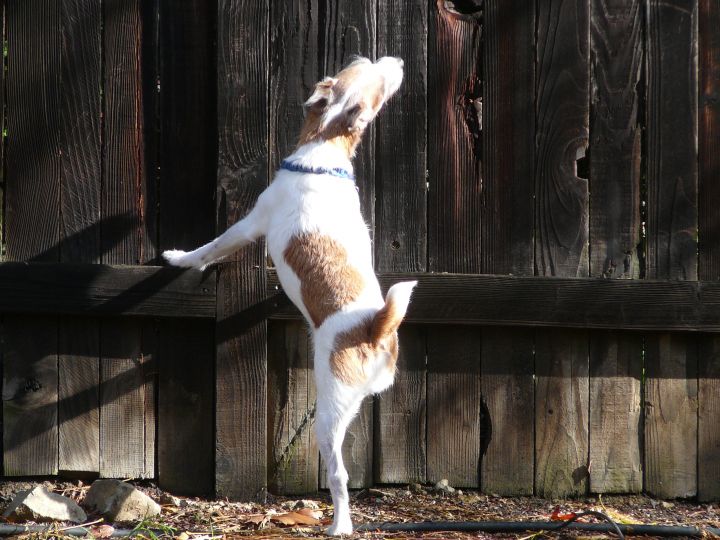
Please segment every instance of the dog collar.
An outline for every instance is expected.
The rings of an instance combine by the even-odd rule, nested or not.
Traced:
[[[288,170],[294,172],[299,172],[304,173],[335,176],[336,177],[350,180],[354,182],[355,178],[353,174],[347,170],[342,168],[309,167],[301,164],[299,162],[286,160],[281,161],[280,169]]]

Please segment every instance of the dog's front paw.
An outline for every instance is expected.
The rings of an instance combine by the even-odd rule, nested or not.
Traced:
[[[174,266],[187,268],[191,268],[196,266],[195,262],[189,253],[181,250],[167,250],[162,253],[162,257],[171,265]]]

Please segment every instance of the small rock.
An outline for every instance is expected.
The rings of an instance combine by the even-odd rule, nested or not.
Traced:
[[[170,505],[175,506],[179,508],[183,508],[188,506],[188,502],[184,499],[174,496],[168,493],[162,493],[158,502],[162,505]]]
[[[409,489],[412,493],[424,493],[425,491],[422,485],[418,483],[414,483],[410,484]]]
[[[456,490],[456,495],[461,496],[463,495],[463,491],[459,489]]]
[[[101,515],[111,522],[137,522],[149,517],[159,515],[161,510],[159,505],[149,497],[136,489],[130,484],[116,480],[97,480],[91,485],[84,502],[85,506],[92,511]]]
[[[434,486],[436,491],[439,491],[444,493],[451,494],[455,493],[455,489],[449,485],[449,483],[447,479],[443,479],[438,482]]]
[[[674,503],[673,503],[666,501],[661,501],[660,504],[661,504],[663,508],[668,509],[672,508],[675,506]]]
[[[16,522],[29,520],[41,522],[56,521],[64,521],[79,523],[86,521],[87,517],[84,511],[71,499],[49,491],[43,486],[38,486],[33,489],[19,492],[2,515],[2,517],[10,521]]]
[[[299,500],[294,504],[293,508],[296,509],[301,509],[305,508],[315,510],[319,509],[319,505],[315,501],[309,500]]]

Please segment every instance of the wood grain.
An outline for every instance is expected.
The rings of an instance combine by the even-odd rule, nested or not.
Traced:
[[[482,163],[484,210],[480,215],[481,272],[497,274],[533,275],[534,252],[534,190],[533,167],[535,151],[534,107],[535,93],[535,60],[533,51],[535,38],[535,3],[514,4],[488,0],[484,5],[482,62],[483,70],[482,123]],[[483,333],[482,346],[482,395],[488,406],[486,423],[493,428],[483,430],[481,444],[486,453],[482,458],[481,487],[486,492],[504,495],[531,494],[533,490],[534,439],[534,416],[527,407],[534,401],[533,366],[533,334],[523,330],[494,329]]]
[[[645,395],[645,464],[645,489],[653,495],[662,498],[693,497],[697,492],[697,437],[698,415],[697,348],[695,340],[686,336],[674,334],[652,334],[646,337],[645,368],[646,372]]]
[[[588,487],[588,407],[589,403],[588,362],[588,333],[583,331],[559,330],[538,330],[536,334],[536,354],[535,358],[536,376],[535,411],[536,421],[535,444],[536,458],[535,485],[536,495],[543,497],[562,497],[585,495]]]
[[[647,246],[647,277],[660,279],[697,280],[697,229],[698,223],[697,192],[697,4],[688,9],[684,2],[652,2],[648,5],[647,22]],[[697,374],[697,352],[694,340],[666,334],[650,334],[645,339],[646,355],[645,488],[651,493],[665,497],[695,496],[697,488],[697,380],[676,380]],[[668,78],[667,73],[677,74]]]
[[[62,174],[60,194],[61,239],[59,253],[61,262],[96,263],[100,262],[100,206],[102,185],[101,164],[102,150],[101,131],[102,113],[100,89],[103,85],[101,52],[102,6],[98,0],[72,0],[61,4],[62,63],[61,84],[62,89],[60,143]],[[58,356],[59,390],[58,416],[59,422],[59,470],[64,471],[99,472],[99,393],[100,337],[99,322],[91,319],[64,318],[59,320],[59,345]]]
[[[6,85],[7,143],[3,176],[5,183],[5,251],[7,260],[32,260],[57,261],[60,224],[59,197],[62,166],[60,160],[61,60],[60,5],[54,2],[36,0],[9,2],[5,5],[7,41],[7,81]],[[3,432],[4,470],[6,475],[54,475],[58,469],[58,395],[57,320],[53,317],[29,318],[21,317],[5,317],[3,327]]]
[[[478,487],[480,478],[481,418],[481,395],[480,352],[482,348],[481,329],[474,327],[448,327],[428,334],[427,355],[428,378],[427,383],[427,482],[434,484],[445,478],[452,487]]]
[[[102,168],[103,180],[101,216],[103,224],[124,215],[128,222],[126,227],[103,226],[101,230],[102,263],[141,265],[156,258],[155,234],[156,208],[149,195],[155,191],[154,176],[144,168],[153,157],[146,155],[143,89],[143,29],[148,20],[143,20],[143,6],[140,0],[125,1],[108,0],[103,3],[103,143]],[[108,477],[145,477],[149,473],[145,458],[146,446],[154,448],[154,443],[146,440],[146,435],[154,436],[154,431],[146,431],[145,405],[154,393],[153,385],[146,383],[142,368],[144,350],[142,340],[143,328],[140,322],[124,321],[105,321],[101,326],[101,384],[105,391],[101,393],[100,431],[101,475]]]
[[[290,323],[274,322],[268,325],[269,342],[268,347],[268,424],[269,488],[272,492],[290,495],[313,493],[318,489],[318,444],[313,430],[316,394],[313,372],[312,348],[306,324],[299,321]]]
[[[425,482],[427,477],[426,467],[426,370],[424,353],[426,336],[422,327],[403,324],[399,330],[400,342],[405,345],[400,350],[398,369],[393,386],[393,391],[380,394],[375,402],[375,429],[374,436],[375,448],[382,448],[382,452],[375,452],[374,468],[375,472],[375,482],[388,483]]]
[[[643,28],[644,11],[641,2],[610,4],[592,3],[591,20],[591,103],[589,175],[591,197],[590,206],[590,275],[597,277],[629,279],[640,276],[640,180],[642,117],[640,109],[641,68],[644,57]],[[641,426],[640,403],[642,368],[642,338],[638,335],[610,332],[595,332],[590,334],[590,491],[599,493],[640,492],[642,488],[641,438],[638,432]]]
[[[720,35],[716,30],[720,25],[720,4],[715,0],[700,0],[699,5],[699,79],[700,88],[698,148],[698,200],[699,242],[698,278],[704,280],[720,280],[720,222],[717,218],[717,206],[720,197]],[[720,402],[720,367],[716,350],[720,350],[720,340],[715,336],[706,336],[700,341],[699,366],[698,478],[698,499],[703,500],[720,500],[720,433],[717,428],[718,406]]]
[[[219,266],[216,343],[216,494],[225,497],[249,499],[264,496],[267,480],[267,408],[266,323],[262,321],[251,322],[230,332],[222,326],[228,318],[263,299],[265,288],[265,251],[263,242],[258,242]],[[217,44],[218,119],[217,232],[221,232],[242,217],[250,209],[268,181],[268,43],[269,5],[246,0],[221,0],[217,6],[218,35]]]
[[[534,384],[534,331],[527,329],[488,328],[483,331],[481,367],[481,394],[487,406],[489,418],[482,432],[481,443],[486,452],[482,459],[481,486],[484,492],[506,495],[532,495],[534,483],[534,424],[535,391]]]
[[[210,82],[216,78],[214,36],[217,13],[214,4],[198,0],[162,1],[159,5],[160,104],[159,108],[161,141],[159,152],[160,173],[158,195],[161,210],[158,221],[158,241],[161,248],[193,249],[213,238],[215,230],[215,175],[217,147],[216,91]],[[157,359],[159,376],[158,401],[158,469],[160,487],[177,494],[208,496],[214,494],[214,368],[215,330],[213,322],[165,321],[158,325]],[[191,215],[192,226],[178,226],[179,222],[187,224]],[[208,279],[215,285],[214,273]]]
[[[593,332],[590,338],[590,491],[594,493],[640,493],[643,487],[643,477],[641,447],[642,437],[641,388],[643,348],[642,335],[620,332]]]

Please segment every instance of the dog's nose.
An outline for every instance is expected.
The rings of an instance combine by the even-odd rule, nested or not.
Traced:
[[[401,68],[404,67],[404,62],[401,58],[397,58],[398,63]]]

